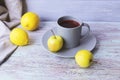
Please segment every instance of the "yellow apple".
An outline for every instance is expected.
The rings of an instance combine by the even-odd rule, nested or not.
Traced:
[[[48,48],[50,51],[55,52],[59,51],[61,49],[63,45],[63,40],[61,36],[55,35],[57,36],[54,35],[52,36],[50,36],[47,42]]]
[[[93,54],[88,50],[79,50],[76,54],[75,56],[75,60],[78,65],[83,68],[85,68],[89,67],[93,58]]]

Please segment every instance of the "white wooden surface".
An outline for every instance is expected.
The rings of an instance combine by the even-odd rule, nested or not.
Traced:
[[[42,22],[39,28],[39,30],[33,32],[29,32],[30,40],[31,40],[29,45],[28,46],[20,47],[18,48],[8,60],[8,61],[3,64],[0,68],[0,80],[120,80],[120,33],[120,23],[114,22],[111,23],[107,22],[87,22],[90,26],[93,33],[96,37],[98,41],[96,46],[94,50],[92,51],[94,54],[94,61],[90,68],[84,69],[81,68],[76,64],[74,59],[66,59],[57,57],[53,55],[43,48],[42,44],[41,43],[41,39],[43,35],[45,32],[53,27],[54,27],[55,22]]]
[[[26,0],[28,11],[32,11],[38,13],[41,18],[41,20],[47,21],[56,20],[60,17],[66,15],[70,15],[75,17],[79,17],[78,18],[83,20],[84,21],[120,21],[120,0]]]

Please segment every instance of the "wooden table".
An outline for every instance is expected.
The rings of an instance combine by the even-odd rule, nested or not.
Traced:
[[[97,43],[95,48],[92,52],[94,53],[94,61],[92,65],[88,68],[86,69],[81,68],[76,64],[74,59],[70,59],[62,58],[52,55],[42,46],[41,39],[44,33],[48,30],[54,27],[55,27],[55,22],[41,22],[41,26],[40,24],[39,30],[33,32],[29,32],[30,39],[30,43],[28,46],[20,47],[16,50],[13,54],[0,68],[0,80],[120,80],[120,23],[118,22],[88,22],[86,23],[90,24],[92,32],[96,37],[97,39]]]

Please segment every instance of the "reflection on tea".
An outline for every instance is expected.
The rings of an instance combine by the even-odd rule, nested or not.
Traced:
[[[73,20],[66,20],[62,21],[58,24],[66,28],[71,28],[78,27],[80,24],[77,22]]]

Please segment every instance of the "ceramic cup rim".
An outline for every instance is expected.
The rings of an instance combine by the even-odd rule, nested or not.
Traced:
[[[72,17],[72,16],[63,16],[61,17],[57,20],[57,23],[59,25],[59,28],[63,28],[63,29],[77,29],[77,28],[80,28],[82,26],[83,22],[77,19],[75,17]],[[69,18],[68,20],[73,20],[76,21],[77,23],[79,23],[79,26],[76,27],[73,27],[73,28],[67,28],[67,27],[64,27],[60,25],[60,22],[63,18]],[[65,20],[65,19],[64,19]],[[66,20],[67,20],[67,19]]]

